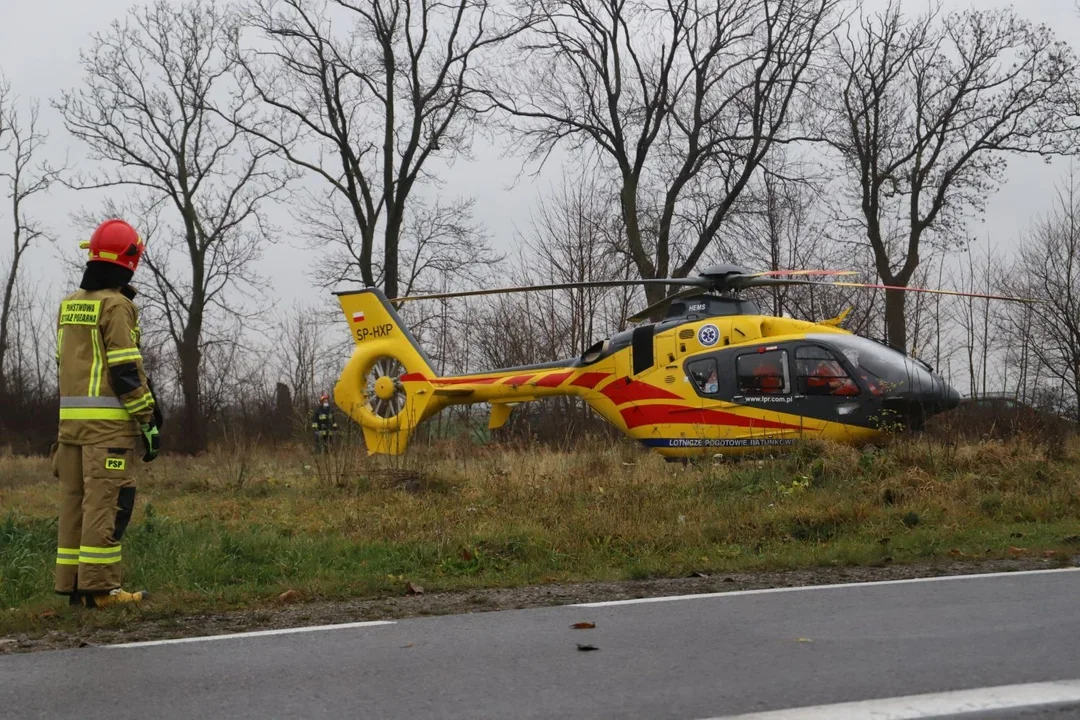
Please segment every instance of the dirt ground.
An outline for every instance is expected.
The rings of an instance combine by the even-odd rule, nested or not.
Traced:
[[[291,602],[287,599],[277,605],[221,614],[160,618],[151,618],[132,613],[130,626],[117,629],[90,627],[71,631],[47,630],[41,634],[19,634],[0,637],[0,653],[23,652],[82,647],[139,641],[372,620],[483,612],[635,598],[841,583],[867,582],[948,575],[1015,571],[1063,567],[1062,562],[1027,558],[973,562],[954,562],[877,567],[822,568],[786,571],[730,573],[710,576],[603,583],[557,584],[528,587],[431,594],[403,589],[403,596],[333,602]],[[1080,565],[1079,555],[1070,564]]]

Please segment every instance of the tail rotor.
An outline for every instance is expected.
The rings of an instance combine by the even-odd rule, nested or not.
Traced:
[[[405,409],[407,400],[406,390],[401,377],[406,374],[406,368],[397,358],[385,355],[376,358],[366,376],[364,395],[367,407],[377,416],[384,419],[394,418]]]

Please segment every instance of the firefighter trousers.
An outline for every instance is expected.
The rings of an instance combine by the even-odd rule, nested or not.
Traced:
[[[61,492],[55,582],[55,592],[66,595],[108,592],[121,586],[121,540],[131,518],[135,500],[134,461],[134,439],[120,439],[101,446],[88,445],[84,446],[59,443],[53,461],[54,475],[59,478]]]

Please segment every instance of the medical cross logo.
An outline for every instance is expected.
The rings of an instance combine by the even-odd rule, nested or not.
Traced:
[[[701,327],[698,332],[698,341],[704,346],[711,346],[717,343],[719,339],[719,332],[716,326],[711,324],[708,324]]]

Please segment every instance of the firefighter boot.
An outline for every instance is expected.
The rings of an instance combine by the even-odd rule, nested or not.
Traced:
[[[130,604],[138,604],[149,597],[147,591],[128,592],[118,588],[106,593],[100,593],[86,594],[82,597],[87,608],[103,608],[115,605]]]

